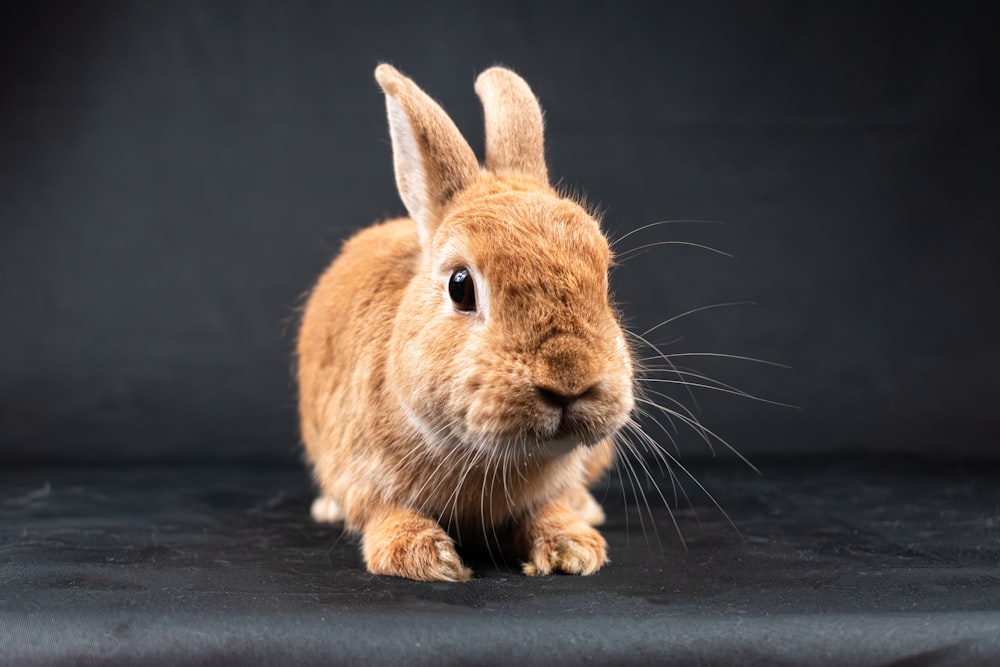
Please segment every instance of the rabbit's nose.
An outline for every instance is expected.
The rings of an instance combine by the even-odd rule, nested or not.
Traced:
[[[593,395],[596,391],[597,385],[595,384],[581,392],[575,393],[568,393],[547,387],[541,386],[536,387],[539,396],[543,402],[553,407],[565,409],[580,399]]]

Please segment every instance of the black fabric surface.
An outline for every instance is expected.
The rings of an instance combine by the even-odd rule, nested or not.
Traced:
[[[497,556],[472,555],[477,577],[467,584],[427,584],[365,574],[354,542],[335,529],[308,520],[309,486],[301,471],[226,467],[191,467],[102,470],[23,469],[0,472],[0,543],[5,564],[0,575],[0,664],[117,664],[246,662],[344,664],[405,662],[411,664],[991,665],[1000,659],[1000,468],[983,466],[929,465],[893,459],[850,463],[836,460],[766,461],[762,478],[743,467],[706,464],[691,470],[731,517],[741,536],[690,479],[685,486],[693,501],[674,510],[685,549],[661,500],[648,512],[615,477],[603,490],[612,563],[593,577],[527,578]]]

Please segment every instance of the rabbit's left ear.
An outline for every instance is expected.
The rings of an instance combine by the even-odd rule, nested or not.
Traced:
[[[514,172],[528,175],[548,183],[548,178],[544,155],[543,117],[538,101],[526,82],[512,71],[501,67],[493,67],[480,74],[475,83],[475,89],[483,104],[486,135],[486,168],[495,173]]]
[[[443,210],[455,195],[466,188],[479,176],[479,165],[472,150],[446,112],[411,80],[389,65],[381,63],[375,71],[376,79],[386,95],[386,105],[393,150],[394,166],[398,191],[411,217],[416,223],[422,246],[428,249],[430,240],[441,221]]]

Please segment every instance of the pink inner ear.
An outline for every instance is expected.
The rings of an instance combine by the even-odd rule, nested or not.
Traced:
[[[380,65],[376,72],[376,77],[386,93],[387,112],[393,148],[394,166],[398,191],[405,206],[417,225],[422,244],[426,247],[439,222],[441,210],[454,195],[468,186],[477,177],[479,166],[472,150],[450,118],[440,106],[409,79],[387,65]]]
[[[396,98],[386,93],[386,105],[393,150],[394,170],[398,192],[410,216],[416,223],[422,246],[426,247],[432,231],[428,229],[428,203],[427,180],[422,156],[416,140],[410,120],[403,107]]]

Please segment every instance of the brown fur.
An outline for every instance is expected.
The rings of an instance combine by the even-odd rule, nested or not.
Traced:
[[[469,147],[441,108],[401,74],[383,64],[375,73],[387,96],[398,188],[411,216],[369,227],[351,238],[314,288],[306,306],[297,348],[302,437],[322,494],[313,515],[324,520],[344,520],[348,529],[361,534],[364,559],[371,572],[428,580],[464,581],[472,574],[460,561],[448,529],[478,533],[499,526],[513,527],[512,545],[521,549],[527,574],[592,573],[607,561],[605,540],[587,523],[599,523],[604,515],[585,487],[606,471],[614,456],[613,435],[624,424],[633,405],[631,360],[606,288],[611,253],[596,221],[579,205],[558,195],[545,181],[540,109],[523,80],[497,67],[482,74],[476,86],[487,112],[487,170],[480,170]],[[457,313],[448,297],[447,278],[458,267],[468,267],[474,276],[479,311]],[[562,411],[544,399],[542,390],[579,398]]]

